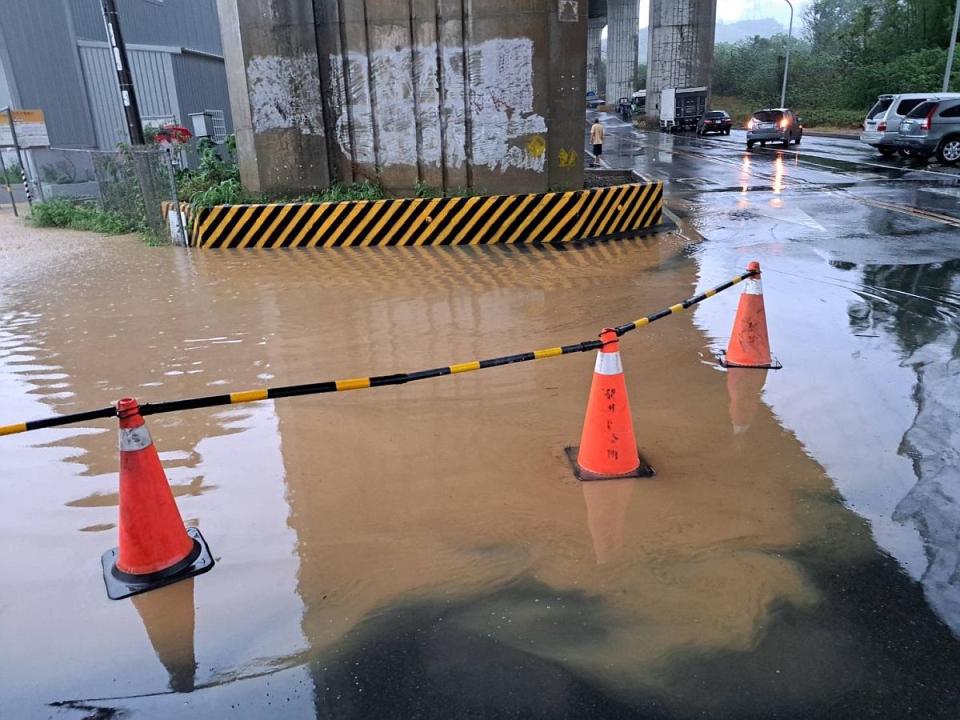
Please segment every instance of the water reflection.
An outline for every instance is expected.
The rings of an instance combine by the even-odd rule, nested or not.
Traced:
[[[904,436],[898,452],[912,461],[918,482],[897,504],[892,519],[917,526],[922,537],[928,563],[921,580],[932,605],[960,636],[960,523],[960,331],[960,259],[929,265],[868,265],[863,268],[864,299],[849,309],[851,326],[858,332],[883,332],[894,338],[903,353],[903,364],[916,372],[916,383],[913,392],[917,405],[916,414]]]
[[[761,394],[766,381],[768,369],[742,368],[728,368],[726,372],[726,381],[729,398],[729,411],[734,435],[741,435],[749,429],[761,404]]]
[[[154,591],[133,596],[131,601],[141,619],[157,658],[169,674],[169,688],[175,693],[188,693],[194,690],[196,683],[197,662],[194,647],[195,621],[194,577]]]
[[[622,556],[624,541],[624,524],[637,481],[636,479],[587,482],[582,483],[582,490],[587,512],[587,522],[592,540],[597,564],[603,565],[618,559]]]

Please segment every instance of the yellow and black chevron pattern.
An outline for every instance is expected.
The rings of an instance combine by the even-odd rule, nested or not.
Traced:
[[[191,243],[203,248],[255,248],[485,244],[504,243],[559,243],[639,234],[661,224],[663,183],[655,182],[586,190],[540,194],[400,199],[330,203],[226,205],[196,210],[192,218]]]

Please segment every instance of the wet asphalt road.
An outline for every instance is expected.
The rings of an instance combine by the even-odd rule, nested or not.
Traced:
[[[158,416],[148,419],[185,522],[201,526],[219,564],[205,576],[127,601],[105,599],[98,556],[116,543],[116,436],[109,421],[4,438],[0,447],[0,507],[4,515],[0,599],[0,718],[337,718],[950,719],[960,716],[960,361],[960,270],[955,172],[879,163],[853,141],[805,140],[798,153],[742,148],[742,137],[699,139],[639,133],[611,121],[606,159],[668,181],[667,196],[683,234],[561,248],[376,248],[318,252],[200,252],[145,247],[134,239],[33,231],[0,216],[0,422],[100,407],[129,392],[149,401],[340,377],[397,372],[583,339],[722,281],[756,258],[762,263],[772,346],[785,368],[775,372],[721,372],[711,358],[726,342],[738,294],[735,290],[623,340],[623,359],[640,449],[659,473],[653,481],[577,484],[562,453],[579,435],[593,358],[583,355],[395,388]]]

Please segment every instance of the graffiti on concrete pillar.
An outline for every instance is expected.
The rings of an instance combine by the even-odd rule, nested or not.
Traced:
[[[427,61],[437,56],[435,46],[407,47],[382,47],[369,53],[350,52],[329,57],[333,82],[346,88],[349,105],[336,107],[337,121],[336,136],[341,150],[362,162],[377,162],[382,166],[424,164],[438,167],[444,155],[448,167],[459,168],[468,162],[467,127],[471,128],[469,148],[473,165],[503,172],[512,169],[545,171],[545,147],[539,148],[547,129],[545,119],[533,110],[533,43],[529,38],[492,39],[470,47],[468,67],[469,89],[464,88],[463,51],[461,47],[442,48],[440,54],[445,85],[442,99],[438,87],[436,62]],[[422,132],[437,125],[442,105],[445,143],[441,154],[440,132]],[[417,126],[421,126],[419,155]]]
[[[315,60],[306,55],[296,57],[266,56],[252,57],[246,69],[253,128],[255,132],[294,129],[305,135],[322,135],[324,131],[319,70]]]

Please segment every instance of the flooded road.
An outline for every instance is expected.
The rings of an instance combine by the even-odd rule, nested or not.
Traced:
[[[718,371],[711,353],[725,344],[738,290],[630,335],[621,344],[638,442],[656,478],[580,485],[573,478],[563,450],[578,439],[594,360],[585,354],[390,388],[149,417],[148,421],[185,520],[202,528],[218,562],[212,573],[131,600],[107,601],[98,556],[117,542],[116,429],[108,422],[0,438],[0,502],[4,515],[0,625],[0,717],[561,718],[955,718],[960,710],[956,482],[956,232],[923,219],[859,203],[861,222],[846,222],[830,194],[775,191],[776,158],[756,160],[756,173],[773,177],[767,190],[707,193],[675,184],[670,202],[684,217],[683,234],[566,248],[394,248],[313,252],[201,252],[145,247],[134,239],[29,231],[0,218],[0,391],[4,423],[104,406],[129,393],[147,402],[274,385],[405,371],[593,338],[604,325],[626,322],[731,277],[754,257],[763,264],[771,340],[785,370],[736,374]]]

